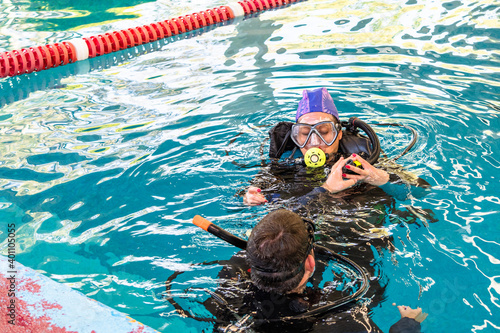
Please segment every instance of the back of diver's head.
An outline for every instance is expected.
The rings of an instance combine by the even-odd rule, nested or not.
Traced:
[[[251,277],[252,281],[257,288],[265,291],[283,294],[292,290],[298,286],[304,275],[304,268],[300,269],[296,274],[288,278],[291,272],[293,274],[304,261],[307,256],[309,235],[305,224],[299,215],[287,210],[281,209],[272,212],[265,216],[253,229],[248,241],[247,248],[247,261],[251,267]]]

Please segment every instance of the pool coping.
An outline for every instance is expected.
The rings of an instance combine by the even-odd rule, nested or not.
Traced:
[[[123,313],[90,298],[78,291],[73,289],[66,285],[55,281],[5,256],[0,255],[0,326],[5,333],[29,332],[56,332],[101,333],[118,332],[143,333],[158,332]]]

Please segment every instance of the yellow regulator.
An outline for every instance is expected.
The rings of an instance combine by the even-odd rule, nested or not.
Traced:
[[[315,168],[320,167],[324,165],[326,161],[326,156],[324,152],[319,148],[311,148],[305,153],[304,158],[305,164],[309,167]]]

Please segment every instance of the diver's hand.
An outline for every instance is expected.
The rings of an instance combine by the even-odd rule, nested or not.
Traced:
[[[376,168],[366,161],[358,155],[354,154],[348,159],[356,160],[360,162],[363,168],[363,169],[358,168],[352,165],[346,165],[346,167],[356,173],[356,175],[351,174],[347,174],[346,178],[365,182],[375,186],[381,186],[385,184],[389,181],[389,175],[386,171]]]
[[[244,204],[249,205],[258,205],[268,202],[263,194],[261,194],[261,189],[253,186],[250,186],[244,196],[243,199]]]
[[[407,317],[415,320],[420,323],[421,323],[427,318],[428,314],[426,313],[422,313],[422,309],[421,308],[413,309],[412,308],[408,306],[404,306],[400,305],[401,306],[397,306],[402,318]]]
[[[347,175],[343,175],[342,168],[347,162],[342,156],[334,165],[331,170],[329,175],[322,187],[332,193],[336,193],[346,189],[356,184],[356,179],[350,179],[344,180],[342,177]]]

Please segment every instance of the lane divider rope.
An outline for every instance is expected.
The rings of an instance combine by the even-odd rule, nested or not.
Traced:
[[[100,56],[121,50],[145,44],[169,37],[223,22],[250,15],[263,11],[291,4],[302,0],[244,0],[186,15],[150,24],[99,35],[74,39],[67,41],[19,50],[7,51],[0,53],[0,78],[30,73],[61,66],[78,61]]]
[[[194,30],[182,35],[176,35],[159,39],[155,42],[150,43],[128,48],[98,57],[88,58],[82,61],[77,61],[66,66],[60,66],[56,68],[52,68],[47,75],[19,75],[3,79],[0,79],[0,109],[4,106],[26,98],[32,93],[37,91],[51,89],[55,87],[63,87],[67,85],[62,80],[71,76],[86,74],[93,70],[97,70],[108,69],[127,62],[136,57],[158,51],[163,50],[165,46],[176,42],[182,39],[194,38],[219,27],[229,25],[233,21],[226,21],[218,24],[208,25],[197,30]],[[86,43],[84,48],[87,50]]]

